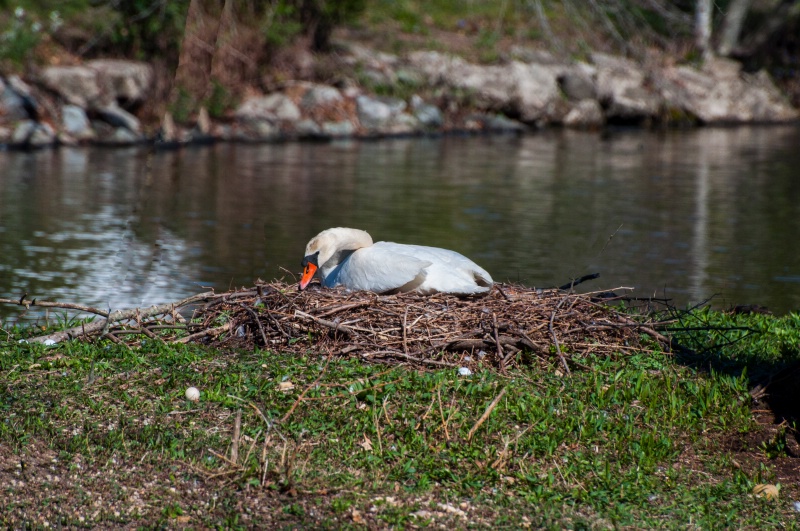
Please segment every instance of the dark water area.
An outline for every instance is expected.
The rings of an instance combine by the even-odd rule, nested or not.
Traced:
[[[169,302],[211,288],[219,290],[251,285],[255,279],[294,281],[306,242],[324,227],[347,226],[367,229],[375,239],[447,247],[473,258],[498,280],[548,288],[587,273],[600,272],[600,278],[580,288],[595,290],[630,286],[637,296],[669,297],[680,307],[710,298],[712,307],[723,308],[736,304],[761,304],[780,314],[800,309],[800,127],[749,127],[655,132],[632,130],[601,134],[554,130],[526,136],[455,137],[265,145],[228,144],[153,153],[143,148],[108,149],[74,148],[35,152],[0,152],[0,297],[68,301],[115,309]],[[0,305],[0,320],[18,320],[20,308]]]

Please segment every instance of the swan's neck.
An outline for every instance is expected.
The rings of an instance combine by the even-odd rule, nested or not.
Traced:
[[[341,229],[330,229],[322,233],[313,241],[309,245],[309,249],[313,246],[318,246],[320,252],[318,261],[321,275],[324,280],[327,277],[354,252],[359,249],[373,245],[372,239],[368,233],[364,231],[355,229]]]

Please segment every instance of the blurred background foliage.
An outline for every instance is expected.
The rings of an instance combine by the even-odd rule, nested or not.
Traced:
[[[666,55],[676,62],[698,62],[712,53],[741,60],[749,71],[767,67],[776,79],[800,95],[800,0],[0,0],[0,73],[27,70],[42,64],[74,64],[93,57],[116,57],[149,61],[174,74],[182,62],[198,60],[192,75],[208,70],[202,90],[186,89],[192,100],[215,98],[219,101],[232,100],[248,86],[269,90],[292,78],[313,77],[315,72],[301,69],[303,61],[310,57],[317,62],[317,73],[326,67],[320,60],[341,35],[343,40],[362,41],[378,50],[396,53],[419,47],[457,53],[473,61],[494,62],[514,56],[513,50],[521,47],[545,49],[560,57],[584,59],[593,51],[618,53],[643,60]],[[705,25],[708,34],[704,43],[698,36]],[[327,64],[327,76],[338,67]],[[221,94],[220,85],[232,94]]]

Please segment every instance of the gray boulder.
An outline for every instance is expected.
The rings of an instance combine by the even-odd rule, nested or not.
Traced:
[[[4,122],[11,123],[30,118],[26,109],[23,94],[30,94],[30,88],[16,76],[10,76],[7,83],[0,77],[0,116]],[[18,90],[27,90],[21,94]]]
[[[258,96],[249,98],[240,105],[235,112],[236,119],[245,122],[265,120],[270,121],[288,121],[293,122],[301,119],[301,112],[297,105],[287,96],[281,93],[275,93],[264,96]]]
[[[96,71],[86,66],[49,66],[43,68],[39,74],[38,81],[47,88],[57,94],[68,103],[86,109],[100,100],[102,92],[99,84]]]
[[[32,120],[23,120],[17,124],[11,137],[11,144],[17,146],[23,146],[37,148],[45,147],[54,145],[57,139],[55,132],[49,124],[45,123],[39,123]]]
[[[519,116],[523,122],[539,122],[558,115],[561,97],[557,82],[558,69],[545,65],[512,61],[505,65],[490,65],[486,66],[471,64],[460,58],[435,52],[424,51],[411,53],[408,60],[410,65],[424,75],[431,84],[444,86],[451,90],[466,95],[478,110],[510,113]]]
[[[107,100],[112,99],[127,106],[141,104],[146,100],[150,93],[154,79],[154,72],[152,66],[144,62],[125,60],[99,59],[87,62],[86,67],[94,71],[98,80],[98,84],[102,89]]]
[[[383,98],[361,95],[356,98],[357,112],[361,126],[370,132],[392,132],[392,126],[396,121],[398,116],[404,112],[407,106],[404,101],[396,98]]]
[[[312,109],[336,105],[339,105],[345,100],[339,90],[331,86],[315,84],[310,84],[307,89],[301,101],[301,107],[304,109]]]
[[[563,122],[565,126],[576,128],[600,128],[604,123],[604,118],[603,111],[597,100],[588,98],[580,101],[574,105],[564,118]]]
[[[70,104],[67,104],[62,107],[62,130],[72,138],[79,141],[84,140],[89,140],[95,137],[95,133],[84,109],[78,106]]]
[[[715,58],[706,62],[702,70],[686,66],[671,67],[662,71],[659,81],[662,96],[670,108],[679,109],[695,117],[703,123],[776,122],[784,122],[796,120],[800,117],[798,110],[793,108],[776,87],[766,72],[762,71],[755,74],[742,73],[739,63],[727,59]]]
[[[414,95],[411,99],[411,107],[415,117],[423,127],[431,129],[442,127],[444,120],[442,113],[439,108],[434,105],[427,103],[418,95]]]
[[[628,59],[595,52],[591,58],[597,70],[597,87],[598,97],[605,110],[606,118],[630,121],[643,121],[658,117],[661,107],[661,98],[649,88],[642,68],[634,62]]]

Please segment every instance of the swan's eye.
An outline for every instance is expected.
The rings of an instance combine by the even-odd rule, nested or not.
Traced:
[[[319,251],[316,252],[303,258],[301,262],[301,267],[305,268],[309,263],[314,264],[312,265],[318,266],[318,259]]]

